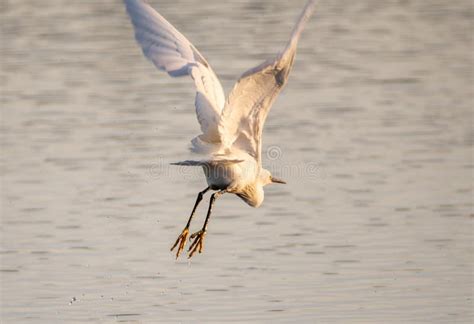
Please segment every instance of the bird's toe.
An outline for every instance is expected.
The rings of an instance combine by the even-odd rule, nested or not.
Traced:
[[[170,250],[171,251],[173,251],[176,246],[178,246],[178,249],[176,253],[176,258],[178,258],[180,254],[184,249],[189,233],[189,229],[187,228],[185,228],[179,236],[174,244]]]
[[[190,258],[197,252],[201,253],[204,247],[204,239],[207,231],[201,230],[191,235],[190,240],[194,238],[194,240],[188,250],[189,254],[188,258]]]

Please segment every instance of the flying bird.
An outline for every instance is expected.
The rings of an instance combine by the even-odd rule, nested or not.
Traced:
[[[286,183],[275,177],[267,170],[262,167],[262,132],[266,118],[273,103],[287,82],[294,60],[298,41],[305,24],[313,12],[316,0],[309,0],[298,20],[284,49],[274,57],[247,71],[241,76],[226,98],[219,80],[209,64],[192,43],[147,3],[141,0],[124,0],[129,15],[135,31],[135,37],[145,56],[159,69],[165,71],[172,77],[191,76],[196,89],[195,110],[202,133],[191,140],[191,151],[206,156],[198,160],[189,160],[173,163],[174,165],[198,166],[203,168],[208,186],[199,193],[187,223],[171,249],[172,252],[177,246],[176,259],[183,251],[189,235],[189,228],[195,212],[205,193],[212,191],[207,214],[202,229],[190,236],[189,241],[193,240],[188,250],[190,259],[196,252],[202,252],[209,219],[216,199],[225,193],[235,194],[252,207],[259,207],[264,199],[264,186],[273,183]]]

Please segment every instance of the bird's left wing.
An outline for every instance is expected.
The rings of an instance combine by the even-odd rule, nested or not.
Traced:
[[[135,37],[142,49],[144,54],[158,69],[166,71],[171,77],[178,77],[188,75],[193,78],[196,88],[195,106],[197,117],[203,133],[199,138],[206,142],[220,142],[220,137],[217,127],[221,112],[225,102],[225,96],[219,80],[206,60],[190,42],[163,17],[148,4],[142,0],[125,0],[126,8],[135,30]]]
[[[222,166],[227,165],[234,164],[244,162],[244,160],[238,159],[218,158],[219,159],[198,160],[188,160],[171,163],[171,165],[188,166],[203,166],[222,165]]]
[[[249,70],[242,75],[228,96],[225,106],[222,112],[221,119],[219,126],[221,134],[225,134],[223,141],[226,147],[236,146],[246,151],[256,159],[258,163],[261,163],[261,137],[265,120],[273,103],[286,83],[290,71],[292,67],[296,51],[298,41],[305,24],[313,12],[316,0],[309,0],[304,9],[292,33],[289,41],[285,49],[273,59],[267,61],[256,67]]]

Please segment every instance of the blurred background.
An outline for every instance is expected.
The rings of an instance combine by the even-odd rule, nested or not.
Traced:
[[[472,212],[473,1],[321,0],[303,35],[289,83],[269,114],[264,135],[265,166],[288,181],[286,186],[267,186],[263,207],[253,210],[235,196],[225,195],[216,204],[208,229],[205,252],[189,261],[184,257],[176,261],[168,250],[184,226],[198,192],[207,186],[200,170],[169,167],[169,162],[190,158],[189,140],[200,132],[194,113],[194,90],[190,79],[173,79],[155,69],[140,53],[121,0],[1,1],[1,266],[1,323],[230,322],[407,323],[471,323],[473,288]],[[207,0],[149,0],[155,8],[193,42],[211,64],[228,92],[241,73],[282,50],[305,1]],[[192,231],[201,227],[208,201],[199,208]]]

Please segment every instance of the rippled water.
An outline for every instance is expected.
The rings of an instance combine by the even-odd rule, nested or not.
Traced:
[[[188,262],[184,257],[176,262],[168,250],[184,225],[198,191],[206,186],[200,170],[171,168],[167,163],[188,158],[187,145],[199,131],[193,111],[193,90],[188,79],[170,79],[147,63],[133,40],[131,26],[120,1],[8,0],[1,2],[2,191],[1,196],[1,323],[227,322],[410,323],[467,323],[472,321],[473,264],[472,259],[472,105],[472,51],[473,9],[470,1],[322,1],[303,35],[295,67],[288,86],[269,115],[264,139],[266,166],[289,181],[289,185],[266,187],[266,200],[260,209],[251,209],[236,197],[224,195],[217,203],[209,227],[205,253]],[[153,5],[195,43],[213,66],[227,91],[241,73],[282,48],[304,1],[184,1],[152,0]],[[200,228],[206,206],[202,204],[192,230]]]

